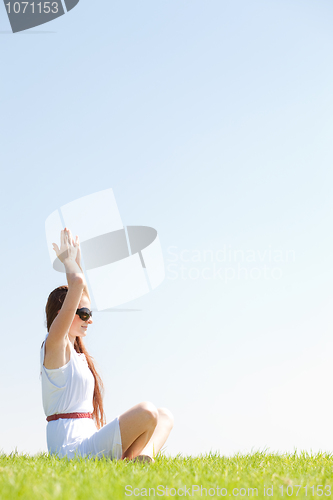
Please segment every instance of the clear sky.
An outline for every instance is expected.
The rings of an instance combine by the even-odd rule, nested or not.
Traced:
[[[50,213],[71,200],[112,187],[124,224],[151,226],[158,231],[166,266],[166,280],[154,291],[123,306],[140,311],[96,313],[86,341],[105,381],[105,408],[108,421],[144,399],[172,410],[176,423],[166,447],[166,454],[198,454],[216,450],[225,455],[266,448],[272,451],[333,451],[332,414],[332,225],[333,42],[331,1],[285,0],[123,0],[119,2],[81,0],[77,7],[54,22],[12,35],[4,6],[0,6],[1,108],[1,302],[2,306],[1,331],[0,396],[1,404],[0,447],[7,453],[15,450],[32,454],[46,449],[45,418],[42,406],[39,373],[39,349],[46,332],[44,310],[48,293],[63,282],[64,276],[51,269],[43,224]]]

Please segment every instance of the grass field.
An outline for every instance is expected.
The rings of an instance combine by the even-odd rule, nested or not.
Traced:
[[[63,500],[90,500],[138,498],[171,498],[286,498],[332,498],[331,485],[333,491],[333,456],[329,454],[310,455],[305,453],[299,453],[279,455],[262,452],[258,452],[247,455],[236,455],[232,457],[224,457],[218,454],[210,454],[198,457],[179,457],[171,458],[161,455],[157,457],[155,463],[133,463],[129,461],[113,461],[104,458],[100,460],[78,458],[70,461],[41,454],[34,456],[16,454],[0,455],[0,500],[30,499]]]

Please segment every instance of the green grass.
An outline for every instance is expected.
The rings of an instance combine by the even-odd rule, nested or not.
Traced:
[[[265,452],[256,452],[248,455],[236,455],[232,457],[224,457],[218,454],[210,454],[198,457],[186,457],[178,456],[173,459],[159,454],[154,464],[140,463],[133,463],[129,461],[113,461],[104,458],[100,460],[78,458],[73,460],[61,459],[44,454],[30,456],[14,453],[10,455],[0,455],[0,500],[36,500],[90,500],[138,498],[251,498],[295,498],[310,499],[319,497],[332,499],[331,484],[333,492],[333,456],[329,454],[315,454],[299,453],[279,455]],[[196,484],[200,490],[192,489]]]

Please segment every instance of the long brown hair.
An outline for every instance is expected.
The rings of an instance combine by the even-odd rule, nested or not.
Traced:
[[[103,406],[103,398],[104,386],[101,378],[97,372],[92,358],[88,353],[81,338],[77,336],[75,339],[74,346],[76,352],[84,354],[87,360],[88,366],[94,377],[95,385],[94,383],[93,406],[94,410],[92,415],[98,429],[99,429],[105,425],[105,416]],[[49,333],[51,325],[56,317],[59,310],[62,306],[66,297],[68,290],[68,286],[64,285],[53,290],[50,294],[48,298],[45,310],[46,314],[46,320],[47,330]]]

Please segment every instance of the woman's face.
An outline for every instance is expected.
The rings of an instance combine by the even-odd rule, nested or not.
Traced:
[[[73,337],[85,337],[87,334],[88,325],[92,323],[93,322],[91,317],[86,321],[81,320],[79,316],[76,314],[69,330],[69,334]],[[91,305],[89,299],[84,295],[83,295],[78,306],[78,309],[85,307],[89,309],[91,308]]]

